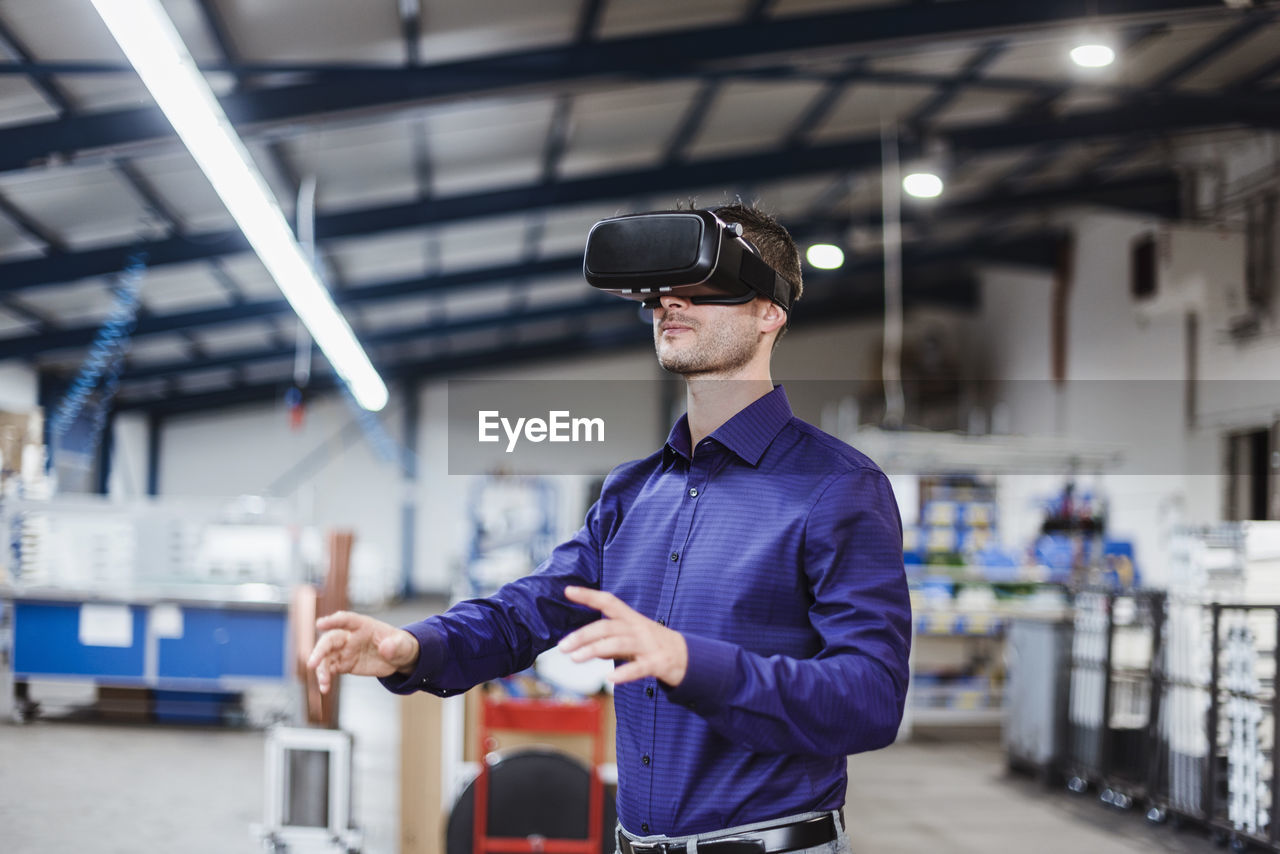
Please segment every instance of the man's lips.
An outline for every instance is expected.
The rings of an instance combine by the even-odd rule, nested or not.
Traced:
[[[678,320],[668,320],[662,322],[659,328],[663,334],[678,334],[691,330],[692,326],[686,324]]]

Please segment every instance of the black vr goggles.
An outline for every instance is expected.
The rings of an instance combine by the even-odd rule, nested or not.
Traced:
[[[584,275],[590,286],[657,308],[661,295],[674,294],[698,304],[742,304],[762,295],[789,312],[791,284],[758,256],[756,248],[743,238],[741,224],[727,223],[708,210],[688,211],[662,211],[609,218],[596,223],[589,232],[584,258]]]

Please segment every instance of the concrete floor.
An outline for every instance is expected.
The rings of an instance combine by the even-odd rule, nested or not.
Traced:
[[[1095,795],[1074,795],[1059,787],[1049,788],[1031,778],[1007,773],[1000,743],[992,738],[955,738],[938,734],[928,737],[920,736],[878,752],[851,757],[846,811],[855,852],[870,854],[914,854],[918,852],[947,852],[951,854],[988,854],[1001,851],[1047,854],[1149,854],[1156,851],[1189,854],[1220,852],[1206,837],[1189,830],[1177,831],[1170,825],[1151,825],[1136,811],[1122,812],[1102,805]]]
[[[39,720],[23,726],[0,723],[0,850],[8,854],[103,854],[182,851],[186,854],[232,854],[262,850],[251,835],[251,825],[263,820],[264,732],[249,730]],[[1150,825],[1134,812],[1121,813],[1101,805],[1094,796],[1076,796],[1006,772],[999,743],[991,738],[919,736],[912,741],[851,759],[847,815],[856,851],[862,854],[918,854],[924,852],[1032,851],[1036,854],[1136,854],[1140,852],[1215,852],[1220,850],[1195,833]],[[354,737],[355,817],[365,833],[365,852],[395,854],[398,835],[398,719],[395,698],[371,680],[349,679],[344,682],[341,718]],[[402,608],[391,619],[406,619]]]

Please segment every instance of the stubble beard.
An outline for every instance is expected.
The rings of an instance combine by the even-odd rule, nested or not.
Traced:
[[[711,326],[677,318],[682,325],[688,325],[692,331],[685,335],[696,335],[693,345],[677,349],[673,346],[664,349],[661,329],[655,326],[655,347],[660,366],[667,371],[687,378],[709,375],[732,375],[748,365],[755,355],[758,345],[751,317],[734,318]]]

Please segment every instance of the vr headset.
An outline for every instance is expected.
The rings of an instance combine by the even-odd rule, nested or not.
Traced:
[[[609,218],[596,223],[588,234],[583,267],[585,279],[592,287],[645,304],[649,309],[658,307],[661,295],[673,293],[695,304],[743,304],[763,295],[789,312],[791,284],[760,257],[755,247],[744,238],[740,223],[726,223],[709,210],[688,211],[662,211]]]

